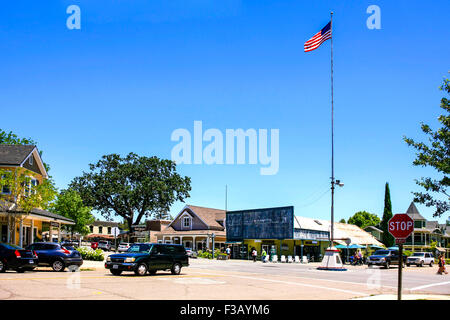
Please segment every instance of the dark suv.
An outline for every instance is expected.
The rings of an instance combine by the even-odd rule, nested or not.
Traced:
[[[400,251],[396,250],[384,249],[386,250],[378,250],[372,255],[368,258],[367,263],[370,268],[372,265],[376,265],[383,266],[388,269],[391,265],[399,265],[400,258],[399,257],[399,252]],[[405,266],[407,257],[403,254],[403,266],[404,264]]]
[[[189,266],[189,259],[184,247],[181,245],[167,244],[136,243],[138,244],[132,244],[126,253],[120,254],[114,254],[109,256],[105,264],[105,268],[110,270],[113,275],[119,275],[124,271],[134,271],[136,275],[143,276],[148,272],[152,275],[156,273],[159,270],[170,270],[174,274],[180,274],[182,267]]]
[[[83,261],[80,253],[72,248],[67,248],[57,243],[49,242],[42,242],[30,245],[25,249],[35,251],[38,257],[38,262],[39,266],[50,266],[55,271],[62,272],[66,267],[74,265],[77,266],[81,266],[83,263]]]

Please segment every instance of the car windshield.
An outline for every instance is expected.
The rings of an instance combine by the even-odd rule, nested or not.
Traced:
[[[420,256],[418,257],[423,256],[424,256],[424,253],[415,253],[411,256]]]
[[[149,253],[152,247],[151,245],[145,244],[134,244],[126,251],[129,253]]]
[[[389,251],[387,250],[379,250],[375,252],[374,255],[389,255]]]

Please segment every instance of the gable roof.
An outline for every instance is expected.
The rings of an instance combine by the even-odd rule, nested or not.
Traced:
[[[32,152],[36,147],[32,145],[16,145],[0,144],[0,165],[10,165],[17,166],[21,165]]]
[[[411,202],[410,206],[409,207],[406,212],[413,220],[426,220],[419,212],[417,208],[414,203],[415,202]]]
[[[48,177],[47,172],[45,168],[39,153],[36,146],[32,145],[18,145],[4,144],[0,144],[0,166],[14,166],[23,167],[25,162],[30,156],[34,156],[37,160],[37,164],[43,176],[46,178]]]
[[[180,218],[187,210],[189,214],[192,214],[196,216],[206,225],[206,229],[224,230],[224,227],[217,222],[225,219],[226,215],[225,210],[196,206],[190,205],[186,205],[169,225],[168,225],[166,229],[172,228],[172,224]]]

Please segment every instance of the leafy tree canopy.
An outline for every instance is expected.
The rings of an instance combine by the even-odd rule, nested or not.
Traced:
[[[0,195],[0,200],[4,208],[7,207],[11,211],[20,211],[28,213],[34,208],[48,209],[57,194],[57,190],[52,180],[50,179],[44,179],[42,183],[37,184],[33,184],[31,180],[32,172],[28,170],[23,170],[23,168],[17,168],[14,170],[6,170],[0,169],[0,188],[6,188],[7,194]]]
[[[351,224],[356,225],[362,229],[363,229],[369,226],[375,226],[379,224],[381,220],[380,219],[376,214],[374,214],[364,211],[358,211],[360,212],[356,212],[353,216],[348,219],[348,223]]]
[[[59,194],[55,202],[51,207],[51,211],[71,219],[75,221],[75,225],[69,225],[66,227],[72,234],[76,232],[80,233],[81,235],[85,235],[89,233],[89,229],[88,225],[93,223],[95,220],[94,216],[91,213],[91,208],[84,205],[81,197],[77,191],[68,189],[69,190],[62,190]]]
[[[184,201],[189,195],[191,181],[189,177],[183,177],[176,173],[176,166],[175,162],[154,157],[139,156],[133,152],[123,158],[117,154],[104,155],[96,164],[89,164],[90,172],[83,172],[82,177],[77,177],[71,182],[70,187],[79,192],[85,204],[100,212],[107,220],[114,216],[119,216],[125,219],[130,227],[134,224],[139,224],[142,218],[159,215],[169,211],[171,205],[176,201]]]
[[[450,185],[450,113],[450,101],[447,97],[442,97],[440,106],[445,112],[437,118],[442,127],[434,131],[429,125],[422,123],[420,128],[428,137],[428,143],[421,142],[417,142],[413,139],[404,137],[405,142],[417,150],[416,158],[413,162],[413,166],[431,167],[435,169],[440,177],[438,178],[423,177],[419,180],[415,180],[418,185],[424,188],[426,192],[413,192],[415,202],[424,204],[428,207],[435,207],[434,217],[439,217],[446,212],[450,210],[450,193],[448,189]],[[450,80],[445,78],[443,84],[440,89],[450,96]]]

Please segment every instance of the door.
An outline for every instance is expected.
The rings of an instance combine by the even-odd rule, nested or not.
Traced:
[[[169,245],[165,245],[167,246],[162,246],[162,250],[163,254],[162,257],[162,261],[163,269],[170,269],[172,266],[174,262],[174,257],[176,254],[175,246]]]
[[[6,243],[7,241],[7,225],[2,225],[1,228],[1,242]]]
[[[149,257],[150,261],[149,266],[150,269],[154,269],[154,270],[163,268],[163,261],[164,259],[163,254],[161,248],[162,246],[157,245],[153,245],[150,256]]]

